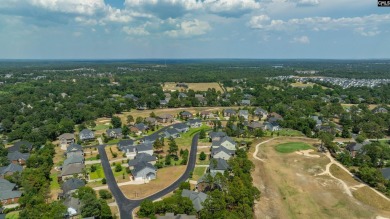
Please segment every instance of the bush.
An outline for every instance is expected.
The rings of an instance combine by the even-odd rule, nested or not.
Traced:
[[[99,194],[100,198],[105,199],[110,199],[112,198],[112,194],[107,190],[105,189],[101,189],[103,190],[99,190]]]
[[[102,184],[106,184],[107,182],[106,183],[106,178],[104,178],[101,180]]]
[[[95,172],[97,168],[95,165],[92,165],[90,169],[91,172]]]
[[[122,167],[120,163],[116,164],[115,168],[115,172],[119,172],[122,171]]]
[[[97,154],[96,157],[97,160],[101,159],[100,158],[100,154]]]
[[[206,155],[203,151],[202,151],[199,156],[199,160],[205,160],[207,156]]]

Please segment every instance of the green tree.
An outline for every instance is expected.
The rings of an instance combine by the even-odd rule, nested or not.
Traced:
[[[119,172],[122,171],[122,167],[120,163],[116,164],[115,168],[115,172]]]
[[[122,127],[122,134],[124,138],[128,138],[126,137],[130,134],[130,130],[128,126],[124,125]]]
[[[127,124],[130,124],[134,122],[134,119],[132,115],[128,115],[127,118]]]
[[[154,205],[152,201],[148,199],[146,199],[140,203],[140,209],[137,214],[140,217],[151,217],[155,215],[155,210]]]
[[[82,217],[99,217],[101,213],[101,204],[97,198],[93,195],[89,193],[87,194],[85,194],[81,200],[82,205],[80,209]]]
[[[112,194],[107,190],[106,189],[102,189],[100,190],[99,191],[99,197],[103,199],[110,199],[112,198]]]
[[[206,160],[207,156],[205,153],[205,152],[202,151],[199,156],[199,160],[203,160],[201,161]]]
[[[177,145],[175,140],[171,137],[169,140],[169,147],[168,152],[169,154],[173,154],[177,155],[178,149],[178,145]]]
[[[145,120],[141,117],[137,117],[136,120],[137,125],[139,123],[141,123]]]
[[[201,129],[199,133],[199,138],[201,139],[205,139],[206,137],[206,133],[204,129]]]
[[[120,128],[122,125],[121,119],[119,117],[115,116],[113,116],[111,120],[111,124],[113,125],[113,128]]]

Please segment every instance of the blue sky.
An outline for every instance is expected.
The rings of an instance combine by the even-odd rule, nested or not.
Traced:
[[[1,0],[0,9],[0,59],[115,59],[152,58],[320,58],[341,59],[390,58],[390,8],[378,8],[376,0],[196,0]]]

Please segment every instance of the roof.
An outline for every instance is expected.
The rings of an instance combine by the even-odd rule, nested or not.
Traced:
[[[249,115],[249,114],[248,110],[239,110],[239,115]]]
[[[79,199],[71,196],[67,198],[66,198],[63,204],[67,207],[68,207],[67,212],[68,210],[68,214],[70,214],[70,216],[76,215],[76,214],[80,213],[81,203]]]
[[[207,194],[206,194],[202,192],[197,192],[185,189],[183,189],[181,196],[189,198],[191,200],[194,207],[196,211],[199,211],[203,209],[203,205],[202,204],[207,198]]]
[[[153,150],[153,148],[152,144],[148,143],[142,143],[144,144],[140,144],[136,146],[136,148],[138,152],[142,151],[146,151]]]
[[[72,133],[65,133],[61,135],[57,138],[60,139],[74,139],[75,137],[76,136]]]
[[[167,129],[166,132],[171,136],[172,135],[176,135],[181,133],[176,129],[174,128],[169,128],[171,129]]]
[[[152,170],[156,170],[156,169],[151,163],[143,162],[139,162],[138,164],[134,165],[134,169],[130,171],[133,175],[137,175],[137,173],[148,167],[149,168],[154,169]]]
[[[0,167],[0,175],[3,175],[7,173],[12,173],[17,172],[21,173],[23,171],[23,167],[17,164],[11,163],[8,166]]]
[[[215,146],[221,145],[223,142],[227,141],[234,145],[236,145],[236,143],[233,139],[228,136],[226,136],[222,137],[219,141],[216,141],[212,142],[212,145]]]
[[[269,113],[265,110],[259,107],[255,109],[254,113],[257,114],[267,114]]]
[[[199,119],[193,119],[188,121],[189,124],[194,124],[201,123],[203,122]]]
[[[80,131],[79,135],[91,135],[92,134],[93,135],[94,134],[93,131],[92,131],[88,129],[82,129],[84,130]]]
[[[236,114],[236,110],[232,109],[226,109],[225,108],[224,113],[232,114]]]
[[[209,166],[210,170],[222,170],[224,171],[229,169],[229,166],[226,160],[219,158],[214,158],[210,160],[210,164]]]
[[[113,133],[112,132],[118,135],[121,135],[122,133],[122,129],[120,128],[116,128],[114,129],[107,129],[106,134],[109,135],[111,134],[109,133]]]
[[[121,147],[122,148],[123,147],[130,146],[134,145],[134,140],[130,139],[125,139],[127,140],[123,140],[119,141],[118,146],[122,151]]]
[[[227,149],[228,148],[222,147],[214,147],[213,149],[212,147],[211,154],[213,156],[219,153],[220,152],[224,152],[229,155],[235,154],[235,151]]]
[[[161,100],[159,101],[160,105],[164,105],[168,104],[168,101],[164,99],[165,100]]]
[[[28,153],[20,153],[19,151],[16,151],[8,153],[7,158],[9,158],[7,159],[11,161],[18,160],[27,160],[29,158],[30,154]]]
[[[82,151],[83,151],[82,146],[78,144],[73,144],[75,143],[71,144],[67,147],[67,153],[71,152]]]
[[[249,127],[254,129],[259,128],[263,127],[261,126],[263,125],[259,122],[257,121],[253,121],[249,123],[248,126]]]
[[[21,146],[24,145],[25,145],[30,152],[32,149],[33,144],[27,141],[17,141],[19,142],[15,142],[13,146],[9,147],[7,150],[10,152],[20,151]]]
[[[145,122],[153,123],[156,122],[156,118],[151,117],[147,117],[146,119],[145,117]]]
[[[149,128],[146,124],[142,123],[138,123],[133,126],[139,130],[143,131]]]
[[[384,168],[380,170],[382,174],[385,179],[390,180],[390,167],[386,168]]]
[[[152,161],[156,161],[158,157],[150,155],[146,153],[140,153],[138,154],[137,154],[135,158],[133,160],[129,160],[128,165],[130,166],[134,166],[141,162],[147,162],[147,163]]]
[[[170,119],[174,117],[170,114],[163,114],[156,117],[159,117],[157,118],[166,119]]]
[[[0,194],[0,200],[5,200],[14,198],[18,198],[21,197],[22,193],[23,192],[18,191],[8,190],[6,191],[2,191]]]
[[[364,141],[363,143],[359,143],[355,142],[348,145],[347,148],[350,151],[360,151],[363,147],[364,146],[370,144],[370,142],[368,141]]]
[[[188,126],[184,123],[178,123],[173,125],[172,126],[172,127],[179,130],[188,128]]]
[[[61,172],[60,176],[64,176],[76,174],[82,173],[84,168],[85,168],[85,166],[84,164],[76,163],[74,164],[70,164],[66,166],[63,167]]]
[[[68,193],[70,191],[75,190],[81,187],[85,186],[85,182],[83,180],[76,178],[71,178],[67,180],[62,184],[62,187],[63,193]]]
[[[174,213],[166,213],[165,215],[161,216],[157,216],[157,219],[196,219],[196,216],[194,215],[180,214],[174,215]]]
[[[187,111],[184,111],[180,113],[180,115],[185,116],[192,116],[192,113],[191,113]]]
[[[211,132],[209,133],[209,137],[214,138],[219,137],[221,137],[219,138],[224,137],[228,135],[224,132],[219,131],[217,132]]]
[[[66,166],[70,164],[79,163],[83,163],[84,159],[84,157],[80,155],[74,155],[76,156],[72,156],[64,160],[63,166]]]
[[[16,184],[14,183],[9,182],[8,180],[2,179],[0,177],[0,191],[1,191],[0,193],[4,192],[2,191],[13,190],[15,188]]]
[[[244,104],[250,104],[250,100],[242,100],[241,103]]]

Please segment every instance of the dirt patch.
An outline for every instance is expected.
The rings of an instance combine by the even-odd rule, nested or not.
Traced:
[[[296,154],[302,155],[306,157],[319,158],[320,156],[321,155],[315,154],[309,154],[314,152],[314,150],[313,149],[309,149],[307,150],[296,151]]]
[[[152,180],[148,183],[139,185],[130,185],[120,186],[121,191],[122,191],[127,198],[132,199],[137,199],[144,198],[153,194],[167,187],[173,183],[175,181],[185,172],[186,166],[174,166],[172,167],[163,168],[158,170],[157,171],[157,178],[158,179]]]
[[[334,164],[333,163],[330,167],[330,171],[332,174],[334,176],[344,181],[348,186],[353,187],[351,186],[356,186],[361,184],[362,183],[356,180],[349,174],[345,171],[336,165]]]
[[[123,158],[123,153],[119,151],[117,146],[107,146],[106,148],[105,146],[106,155],[107,153],[108,160],[118,159]],[[114,154],[118,155],[116,156],[118,157],[114,157]]]
[[[219,84],[215,82],[213,83],[185,83],[188,85],[188,89],[191,89],[195,91],[206,91],[210,88],[212,89],[213,87],[216,91],[220,91],[223,92],[223,91],[219,85]],[[176,90],[180,91],[184,91],[185,89],[180,87],[176,87],[176,83],[172,82],[166,82],[165,84],[164,82],[163,90],[167,91]]]

